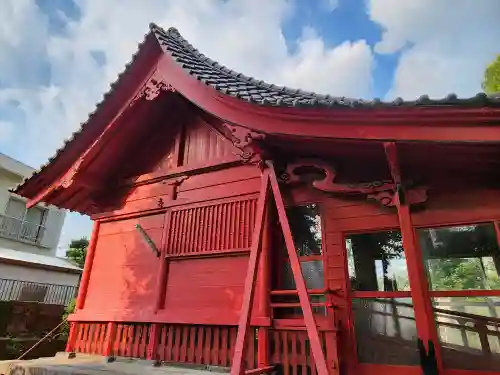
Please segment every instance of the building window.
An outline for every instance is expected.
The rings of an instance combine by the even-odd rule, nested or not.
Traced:
[[[417,346],[417,334],[415,317],[405,256],[400,232],[396,230],[384,231],[348,235],[345,242],[348,260],[347,264],[351,287],[351,302],[358,361],[362,363],[400,365],[415,365],[419,363],[419,354]]]
[[[310,298],[311,302],[321,304],[325,303],[325,297],[322,291],[324,288],[324,266],[322,252],[322,232],[320,211],[317,204],[308,204],[304,205],[287,207],[287,216],[294,241],[295,249],[299,259],[306,286],[311,293]],[[281,250],[278,261],[280,265],[280,271],[278,272],[277,289],[286,290],[295,290],[296,286],[287,251],[284,241],[281,234],[278,246]],[[284,308],[277,312],[277,317],[286,317],[296,315],[302,315],[302,308]],[[296,295],[292,296],[282,296],[279,302],[285,302],[297,303],[299,298]],[[325,307],[319,306],[313,306],[313,312],[317,314],[325,315],[326,311]]]
[[[0,216],[0,235],[8,238],[25,240],[31,242],[39,242],[43,235],[45,229],[44,224],[45,224],[46,210],[40,207],[34,207],[27,209],[25,203],[21,200],[11,197],[9,200],[4,214]]]
[[[422,252],[428,284],[438,337],[441,348],[443,367],[464,370],[500,371],[500,249],[494,222],[467,225],[418,229],[417,234]]]
[[[48,290],[48,286],[39,284],[33,284],[25,284],[22,288],[18,299],[19,301],[34,302],[44,302]]]

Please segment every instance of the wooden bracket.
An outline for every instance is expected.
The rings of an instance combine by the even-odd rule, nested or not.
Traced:
[[[151,249],[155,254],[159,258],[161,254],[154,242],[144,229],[142,227],[140,224],[136,224],[136,228],[141,235],[143,239],[146,243]]]
[[[223,126],[227,131],[229,140],[230,138],[234,145],[234,146],[241,150],[240,157],[244,162],[248,162],[252,160],[256,155],[260,153],[260,149],[257,145],[256,141],[265,139],[265,134],[251,130],[240,126],[224,123]]]
[[[240,148],[244,148],[252,143],[256,140],[261,140],[265,138],[264,134],[239,126],[235,125],[231,125],[227,123],[222,124],[231,134],[233,138],[233,142],[236,147]]]
[[[139,100],[144,99],[151,101],[156,99],[162,91],[167,92],[176,92],[175,88],[169,83],[165,82],[157,70],[155,70],[145,83],[141,89],[132,100],[129,105],[132,106]]]
[[[324,177],[314,179],[312,183],[313,187],[319,190],[327,193],[353,195],[366,195],[367,199],[375,200],[384,206],[395,207],[395,195],[398,191],[398,183],[400,186],[402,182],[396,183],[390,180],[374,181],[364,183],[340,184],[335,181],[337,176],[335,168],[323,160],[311,159],[300,159],[287,165],[285,172],[280,175],[280,181],[287,184],[291,184],[303,182],[306,176],[312,173],[320,174]],[[427,199],[427,187],[417,186],[411,188],[406,191],[406,195],[407,201],[411,204],[424,203]]]

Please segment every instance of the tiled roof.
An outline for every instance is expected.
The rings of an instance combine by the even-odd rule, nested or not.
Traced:
[[[425,95],[413,101],[406,101],[400,98],[387,102],[383,102],[377,99],[371,101],[328,95],[323,95],[292,88],[270,84],[234,71],[205,56],[183,38],[176,28],[163,29],[155,24],[151,24],[150,28],[158,40],[164,51],[170,54],[175,61],[189,74],[195,77],[200,81],[220,92],[255,104],[285,107],[330,107],[334,108],[353,107],[387,107],[410,106],[500,106],[500,96],[491,96],[481,93],[469,98],[458,98],[455,94],[451,94],[441,99],[431,99]]]
[[[413,101],[409,101],[398,98],[393,101],[386,102],[376,99],[370,101],[315,93],[267,83],[234,71],[210,59],[200,52],[181,36],[176,28],[170,28],[166,30],[154,24],[150,24],[150,31],[139,45],[138,50],[114,82],[110,85],[110,89],[89,115],[87,121],[83,122],[80,127],[44,165],[34,172],[32,176],[26,179],[11,191],[18,192],[25,186],[27,181],[43,172],[50,165],[56,161],[71,144],[77,142],[85,128],[105,102],[108,97],[112,95],[121,78],[128,70],[135,60],[146,40],[151,34],[155,36],[163,50],[171,56],[186,72],[202,82],[220,92],[249,102],[267,106],[288,107],[364,108],[418,106],[422,107],[435,106],[449,106],[500,107],[500,96],[491,96],[481,93],[469,98],[459,98],[454,94],[450,94],[441,99],[431,99],[425,95]]]
[[[81,268],[80,268],[68,260],[63,258],[32,253],[15,250],[12,249],[0,248],[0,264],[2,259],[11,260],[27,263],[49,266],[68,270],[81,271]]]

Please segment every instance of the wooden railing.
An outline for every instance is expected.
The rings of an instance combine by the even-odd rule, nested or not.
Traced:
[[[141,358],[148,358],[147,352],[153,340],[157,340],[156,351],[152,356],[153,359],[168,363],[176,363],[230,367],[236,340],[237,326],[231,326],[168,324],[161,324],[155,332],[153,324],[141,323],[114,323],[86,322],[74,322],[74,340],[72,346],[69,350],[84,353]],[[269,357],[272,363],[282,365],[284,375],[310,375],[316,373],[314,361],[310,351],[309,341],[305,327],[290,327],[290,329],[274,328],[269,330],[270,338]],[[257,349],[258,327],[249,331],[245,360],[245,369],[250,370],[257,368]],[[329,363],[334,361],[334,342],[327,336],[332,333],[328,330],[320,330],[326,356]],[[111,352],[105,353],[109,345]]]
[[[67,306],[72,300],[76,296],[77,288],[76,286],[63,285],[31,282],[19,280],[5,279],[0,279],[0,300],[6,301],[11,300],[15,300],[31,302],[37,302]]]
[[[458,355],[466,353],[485,356],[485,358],[489,358],[493,355],[500,356],[500,318],[481,315],[446,309],[447,303],[442,302],[434,310],[437,327],[443,329],[450,329],[457,330],[456,335],[452,338],[444,336],[441,330],[441,336],[442,344],[448,348],[458,350]],[[370,310],[371,316],[384,316],[391,320],[395,329],[394,334],[389,338],[396,339],[402,339],[401,322],[405,320],[415,321],[414,316],[402,315],[398,314],[397,307],[404,307],[413,308],[412,304],[384,299],[369,299],[371,301],[390,306],[390,311],[386,312],[379,310]],[[473,307],[491,307],[487,302],[470,301],[462,308]],[[471,342],[475,336],[478,340],[474,343]],[[358,336],[358,340],[363,339]],[[460,342],[457,341],[458,337]]]

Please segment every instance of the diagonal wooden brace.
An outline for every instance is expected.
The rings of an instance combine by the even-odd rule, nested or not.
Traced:
[[[257,268],[259,261],[261,250],[261,244],[265,210],[267,204],[267,198],[269,190],[269,172],[267,169],[263,171],[261,182],[260,193],[257,204],[256,221],[253,234],[248,266],[244,287],[244,292],[235,346],[231,368],[231,375],[243,375],[245,371],[243,361],[247,342],[246,338],[249,326],[250,326],[251,310],[255,289],[257,274]]]
[[[277,177],[272,162],[267,161],[270,182],[284,238],[297,291],[300,303],[303,313],[312,353],[315,363],[318,375],[328,375],[329,373],[325,356],[323,351],[318,329],[316,323],[313,313],[299,259],[296,250],[288,219],[286,214],[284,202],[280,191]]]

